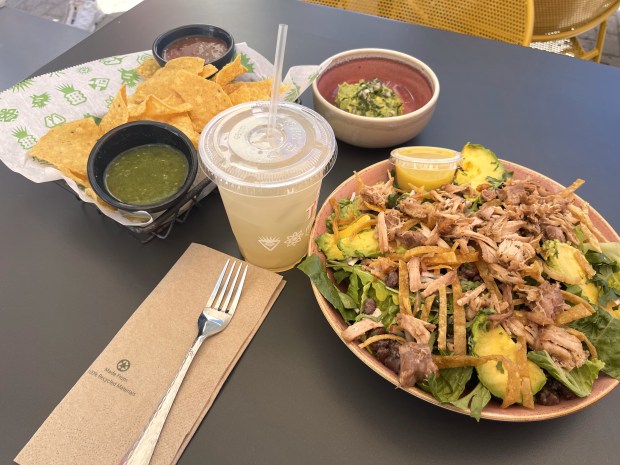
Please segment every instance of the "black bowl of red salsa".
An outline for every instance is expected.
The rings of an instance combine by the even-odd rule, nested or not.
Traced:
[[[162,67],[170,60],[183,56],[197,56],[203,58],[206,64],[213,64],[218,70],[231,61],[235,53],[235,43],[231,34],[217,26],[194,24],[179,27],[163,33],[156,38],[152,46],[153,56]]]
[[[192,185],[196,177],[198,165],[197,155],[192,143],[186,135],[174,126],[157,121],[142,120],[123,124],[113,129],[100,138],[91,151],[87,165],[87,172],[90,184],[97,195],[113,207],[127,211],[136,211],[159,212],[172,207],[185,195]]]

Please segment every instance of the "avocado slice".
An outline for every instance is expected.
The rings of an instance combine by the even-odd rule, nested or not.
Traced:
[[[564,243],[557,240],[547,240],[542,245],[541,251],[547,265],[555,272],[553,278],[568,284],[585,284],[587,280],[587,273],[581,263],[586,263],[585,256],[577,249],[567,243]],[[577,259],[577,255],[582,255],[582,262]]]
[[[339,239],[337,246],[345,257],[373,258],[380,255],[379,243],[374,229],[368,229],[362,231],[357,234],[350,237],[346,237]]]
[[[316,242],[318,247],[325,255],[328,260],[342,260],[346,257],[339,248],[334,239],[334,235],[326,232],[317,237]],[[358,218],[352,223],[344,229],[339,231],[339,240],[346,238],[350,238],[358,228],[371,220],[371,218],[367,213]],[[357,255],[347,255],[350,256],[359,256]],[[378,239],[377,241],[377,248],[378,246]]]
[[[501,326],[487,330],[486,315],[478,315],[472,325],[472,353],[477,356],[496,355],[502,355],[516,362],[517,345]],[[508,374],[497,361],[490,361],[476,368],[480,382],[496,397],[503,399],[505,394]],[[542,369],[532,362],[528,360],[529,373],[532,395],[540,391],[546,382],[546,376]]]
[[[474,189],[483,184],[489,184],[489,177],[495,179],[502,179],[505,173],[505,169],[495,153],[481,145],[468,143],[462,149],[461,154],[463,158],[461,166],[457,171],[454,182],[459,185],[470,184]]]

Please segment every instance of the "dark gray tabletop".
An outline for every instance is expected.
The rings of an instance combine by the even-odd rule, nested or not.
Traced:
[[[58,56],[88,36],[89,32],[29,14],[7,6],[0,9],[0,92],[27,77],[34,72],[44,63]]]
[[[440,103],[430,124],[413,144],[458,148],[468,141],[484,144],[506,159],[530,167],[567,185],[579,176],[588,182],[579,192],[618,230],[620,226],[617,179],[620,168],[617,143],[620,114],[620,70],[524,48],[286,0],[255,1],[229,0],[224,2],[147,0],[36,72],[51,71],[109,55],[148,49],[157,33],[182,24],[201,22],[220,25],[270,58],[280,21],[289,25],[285,65],[318,64],[330,55],[347,49],[373,46],[394,49],[419,57],[435,70],[441,83]],[[299,271],[284,272],[288,284],[224,387],[179,463],[183,465],[210,464],[422,463],[427,464],[616,464],[620,453],[620,443],[615,439],[620,409],[619,389],[581,412],[556,420],[528,425],[480,421],[434,407],[395,388],[363,365],[332,332],[313,298],[309,282]],[[0,171],[0,453],[0,463],[9,464],[28,439],[192,241],[235,255],[239,255],[218,194],[209,195],[182,225],[177,225],[169,238],[141,245],[133,236],[54,184],[34,184],[1,166]],[[387,157],[389,150],[362,150],[341,143],[338,161],[323,185],[321,199],[354,171]],[[311,95],[306,93],[302,102],[311,106]]]

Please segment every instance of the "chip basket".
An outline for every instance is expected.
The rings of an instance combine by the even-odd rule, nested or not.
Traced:
[[[185,195],[178,199],[176,203],[165,211],[161,212],[155,217],[151,223],[145,226],[127,226],[116,223],[122,228],[130,232],[131,235],[143,244],[145,244],[156,238],[161,239],[166,239],[170,234],[175,224],[185,222],[189,214],[193,208],[198,202],[215,189],[215,185],[210,179],[206,177],[189,189]],[[63,181],[60,180],[55,182],[59,186],[75,195],[78,200],[82,202],[78,195]],[[103,214],[98,210],[96,211],[103,216]]]

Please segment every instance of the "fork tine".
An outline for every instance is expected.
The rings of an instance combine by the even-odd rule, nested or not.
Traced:
[[[235,311],[237,307],[242,289],[243,288],[247,273],[248,269],[248,265],[246,264],[244,271],[238,286],[230,308],[228,312],[231,316]]]
[[[230,279],[234,271],[237,264],[236,262],[233,262],[225,281],[222,287],[214,304],[213,303],[213,308],[218,309],[219,309],[222,301],[225,295],[229,285]]]
[[[227,268],[230,262],[230,259],[228,259],[225,264],[217,281],[208,300],[206,304],[206,307],[211,307],[216,297],[220,287],[220,285],[225,274]]]
[[[240,263],[234,278],[233,281],[228,289],[228,291],[226,297],[222,306],[218,306],[217,309],[221,311],[227,311],[228,305],[229,303],[237,282],[238,277],[241,270],[242,266]]]

